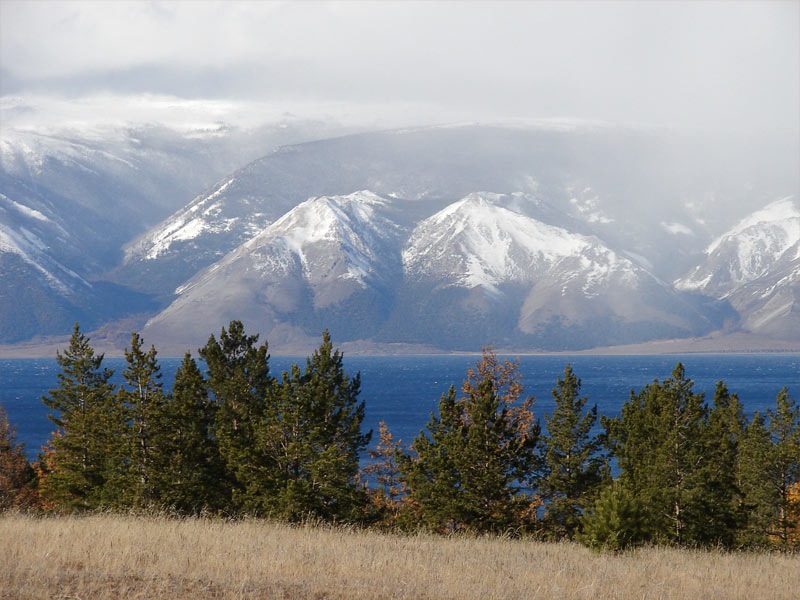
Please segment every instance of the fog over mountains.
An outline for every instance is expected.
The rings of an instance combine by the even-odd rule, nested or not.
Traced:
[[[512,351],[573,350],[665,339],[713,336],[723,350],[727,334],[750,336],[761,347],[800,340],[800,210],[795,146],[780,141],[562,121],[542,123],[463,124],[332,136],[318,124],[291,122],[249,133],[224,130],[188,133],[156,127],[85,133],[2,131],[0,148],[0,343],[23,343],[37,337],[67,335],[75,320],[124,347],[133,328],[167,355],[194,349],[234,318],[268,339],[273,352],[302,352],[315,345],[323,328],[351,349],[367,351],[475,351],[488,342]]]

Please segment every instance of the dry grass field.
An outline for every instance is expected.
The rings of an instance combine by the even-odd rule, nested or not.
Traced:
[[[616,556],[597,554],[575,544],[551,544],[492,538],[443,538],[424,535],[401,536],[323,527],[296,527],[259,521],[226,522],[214,520],[98,515],[82,517],[35,518],[18,515],[0,516],[0,598],[121,598],[132,599],[185,598],[256,598],[329,599],[345,598],[482,599],[501,598],[714,599],[796,598],[800,590],[800,555],[702,552],[649,548]]]

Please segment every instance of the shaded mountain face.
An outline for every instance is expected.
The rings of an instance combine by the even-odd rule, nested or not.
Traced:
[[[782,339],[795,340],[800,336],[800,205],[797,198],[790,197],[776,201],[746,217],[710,244],[705,252],[704,260],[684,277],[676,281],[676,288],[690,290],[728,301],[742,316],[741,326],[744,330]]]

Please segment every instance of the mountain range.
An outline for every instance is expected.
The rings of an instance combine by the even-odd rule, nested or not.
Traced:
[[[241,143],[228,135],[194,137],[132,130],[114,140],[3,133],[0,186],[0,343],[23,343],[36,336],[63,335],[75,320],[99,328],[120,348],[133,326],[164,353],[177,353],[196,348],[233,318],[265,336],[275,352],[302,352],[315,345],[321,330],[328,328],[336,340],[363,351],[472,351],[489,342],[513,351],[584,349],[665,339],[744,334],[785,344],[800,341],[800,214],[797,170],[791,148],[754,159],[745,142],[737,139],[712,140],[660,131],[564,123],[458,125],[364,133],[281,145],[249,163],[249,157],[272,142],[308,136],[308,130],[274,129]]]

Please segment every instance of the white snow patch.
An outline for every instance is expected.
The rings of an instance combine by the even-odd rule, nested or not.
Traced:
[[[0,198],[8,203],[14,210],[23,215],[33,219],[46,222],[50,222],[50,219],[38,210],[28,207],[17,202],[0,193]]]
[[[687,226],[680,223],[674,223],[662,222],[661,225],[668,233],[675,235],[694,235],[693,230]]]

